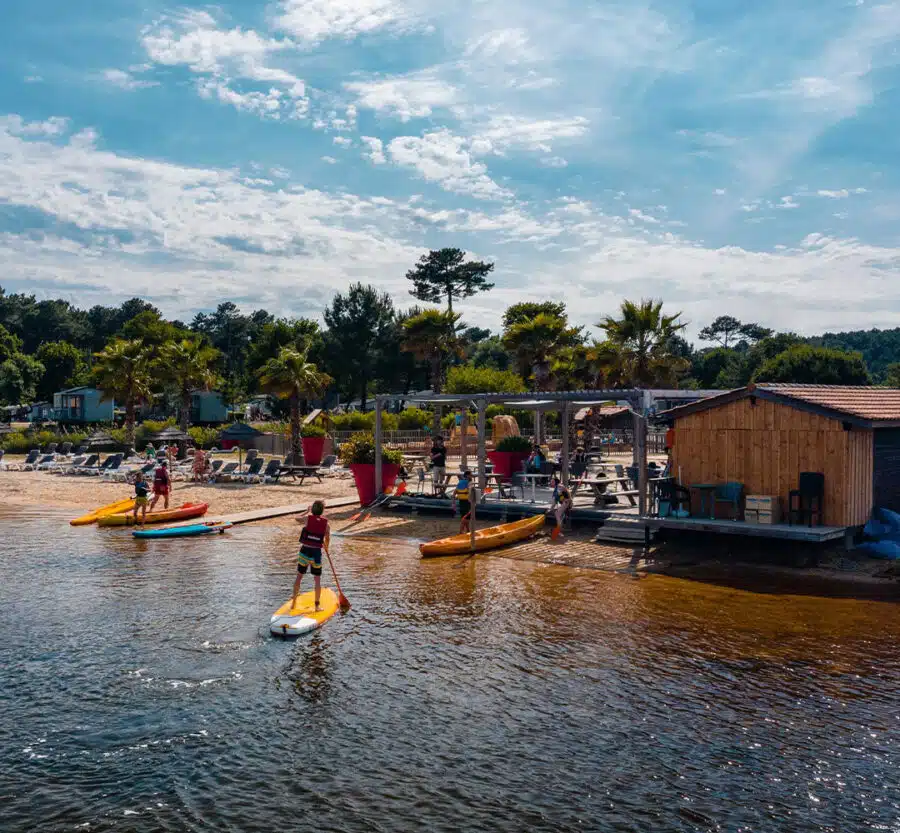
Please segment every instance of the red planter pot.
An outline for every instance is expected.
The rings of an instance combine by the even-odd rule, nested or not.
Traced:
[[[523,462],[530,456],[530,452],[526,451],[516,452],[492,451],[487,455],[494,467],[494,474],[509,478],[515,472],[521,471]]]
[[[353,475],[361,507],[373,502],[377,496],[375,488],[375,464],[351,464],[350,468]],[[392,487],[399,472],[399,465],[383,463],[382,468],[382,488]]]
[[[302,437],[301,440],[305,463],[306,465],[317,466],[321,463],[324,455],[324,450],[327,437]]]

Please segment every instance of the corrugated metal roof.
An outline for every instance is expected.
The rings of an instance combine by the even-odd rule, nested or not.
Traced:
[[[757,385],[757,388],[769,391],[781,397],[786,397],[873,421],[893,421],[900,420],[900,389],[885,388],[868,386],[841,386],[767,383]]]

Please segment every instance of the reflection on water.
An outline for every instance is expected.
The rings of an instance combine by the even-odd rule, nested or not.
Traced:
[[[251,525],[209,538],[136,542],[125,530],[71,529],[62,514],[0,510],[0,830],[263,830],[304,827],[353,831],[597,830],[602,831],[843,831],[899,829],[900,795],[897,785],[900,618],[895,604],[763,594],[656,576],[642,578],[480,557],[457,569],[456,559],[419,562],[414,541],[334,538],[335,553],[353,610],[309,637],[291,642],[267,636],[267,616],[289,596],[296,547],[294,530]]]

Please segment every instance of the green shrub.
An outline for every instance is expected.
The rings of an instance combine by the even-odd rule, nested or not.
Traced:
[[[220,437],[220,430],[216,428],[197,426],[193,426],[188,429],[188,433],[193,439],[195,446],[204,449],[208,449],[219,445]]]
[[[33,432],[27,431],[15,431],[5,435],[0,435],[0,446],[9,454],[19,454],[26,453],[35,448],[41,448],[52,442],[59,444],[70,441],[75,447],[84,441],[87,435],[83,433],[62,434],[46,430]]]
[[[496,451],[507,452],[530,452],[532,448],[532,443],[528,438],[518,435],[509,435],[500,440],[496,447]]]
[[[322,426],[314,424],[302,426],[301,435],[306,438],[322,438],[327,436],[327,433]]]
[[[433,417],[431,413],[422,409],[410,406],[396,415],[397,419],[398,430],[422,430],[431,425]]]
[[[525,391],[525,385],[521,377],[516,372],[505,370],[499,370],[489,367],[477,367],[470,365],[459,365],[451,368],[448,372],[444,392],[459,394],[492,393],[520,393]]]
[[[374,432],[375,418],[374,410],[366,413],[358,412],[352,412],[345,414],[333,415],[332,420],[335,431]],[[382,413],[382,429],[388,431],[398,429],[398,418],[396,414]]]
[[[340,445],[339,456],[343,465],[348,466],[354,464],[375,464],[375,447],[374,438],[371,434],[363,433],[358,433],[351,436],[348,441]],[[402,464],[402,452],[397,449],[382,448],[382,463]]]
[[[486,407],[485,411],[487,419],[492,419],[496,416],[508,414],[508,410],[505,406],[497,404],[491,404]]]

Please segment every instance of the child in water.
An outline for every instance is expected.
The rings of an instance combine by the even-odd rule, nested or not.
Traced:
[[[459,478],[454,494],[454,498],[457,504],[461,518],[460,525],[460,535],[470,531],[471,506],[470,495],[470,485],[472,476],[470,471],[466,470],[461,478]]]
[[[141,510],[141,525],[145,524],[147,511],[149,487],[142,472],[139,470],[135,476],[134,490],[135,488],[134,521],[136,525],[138,521],[138,511]]]
[[[322,548],[328,546],[330,535],[329,523],[323,514],[325,506],[323,501],[317,499],[311,506],[299,539],[301,544],[298,559],[297,575],[294,582],[292,600],[292,609],[295,605],[303,576],[308,568],[313,576],[315,593],[314,598],[316,611],[320,610],[320,602],[322,563]]]

